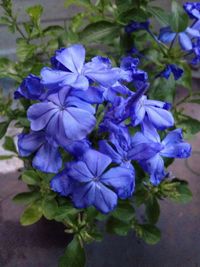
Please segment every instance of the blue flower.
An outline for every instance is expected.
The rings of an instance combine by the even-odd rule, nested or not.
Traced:
[[[164,27],[160,29],[159,39],[158,37],[158,39],[164,43],[171,43],[175,38],[177,34],[179,42],[179,43],[182,49],[186,51],[191,51],[193,47],[192,40],[192,38],[196,37],[200,37],[200,27],[199,29],[200,20],[199,22],[197,21],[193,26],[189,27],[188,26],[184,32],[177,33],[173,32],[170,26]]]
[[[120,165],[128,168],[133,169],[133,167],[131,163],[131,160],[138,160],[136,161],[146,160],[152,157],[159,151],[160,151],[160,144],[151,142],[151,141],[146,138],[141,132],[137,132],[134,136],[131,136],[127,128],[122,126],[118,126],[118,131],[116,131],[110,135],[109,143],[105,140],[100,141],[99,143],[100,151],[110,157],[114,163],[120,164]]]
[[[43,172],[52,173],[57,173],[62,166],[62,160],[61,156],[59,152],[57,143],[43,131],[38,131],[40,132],[31,132],[28,134],[20,134],[18,138],[18,145],[19,155],[22,157],[27,157],[34,153],[35,153],[34,157],[32,161],[32,166],[37,169]]]
[[[118,68],[112,68],[109,59],[101,57],[95,57],[89,62],[85,64],[85,50],[83,46],[79,44],[75,44],[67,48],[57,51],[55,56],[52,61],[53,61],[53,69],[47,67],[43,68],[41,72],[42,80],[43,84],[50,88],[50,89],[56,86],[62,87],[68,85],[74,88],[83,90],[87,90],[89,86],[90,82],[96,82],[104,86],[110,86],[118,80],[120,71]]]
[[[183,4],[183,7],[187,13],[190,17],[192,19],[200,19],[200,3],[198,2],[187,2]]]
[[[150,122],[154,125],[155,128],[162,130],[166,128],[171,127],[174,125],[174,120],[172,114],[167,110],[169,110],[171,106],[169,103],[155,100],[150,100],[145,96],[144,95],[134,99],[134,94],[130,99],[127,105],[127,107],[129,110],[129,115],[131,118],[132,125],[135,126],[142,123],[145,118],[148,117]]]
[[[176,65],[174,64],[167,64],[164,70],[159,73],[156,77],[163,77],[167,79],[169,79],[171,72],[173,75],[175,80],[177,80],[182,77],[184,71]]]
[[[154,129],[147,119],[143,125],[143,131],[145,136],[150,140],[155,143],[160,144],[160,151],[150,159],[142,161],[140,161],[140,163],[144,170],[150,174],[150,180],[153,185],[157,185],[166,177],[167,173],[165,170],[164,166],[164,162],[162,158],[162,157],[173,158],[186,158],[190,156],[191,154],[191,145],[183,141],[182,129],[177,129],[172,131],[168,133],[166,137],[161,141],[159,136],[155,128]]]
[[[126,33],[130,33],[134,32],[138,30],[147,30],[148,32],[149,28],[149,24],[150,24],[149,20],[142,22],[132,21],[125,27],[125,31]]]
[[[80,140],[84,138],[91,132],[95,125],[96,121],[94,115],[95,111],[94,107],[90,104],[73,95],[73,90],[68,87],[64,87],[57,92],[50,94],[47,98],[47,100],[33,105],[28,109],[27,116],[31,124],[31,129],[34,131],[39,131],[45,129],[47,133],[55,139],[61,145],[65,144],[66,139],[76,140]]]
[[[66,196],[70,194],[73,202],[76,208],[85,208],[92,205],[98,209],[101,213],[107,213],[113,210],[117,204],[118,197],[125,199],[131,196],[133,191],[134,179],[133,173],[129,170],[125,168],[121,167],[114,167],[106,171],[107,167],[111,164],[111,159],[107,156],[97,151],[93,150],[89,150],[83,155],[82,160],[68,164],[68,168],[65,170],[65,174],[61,173],[60,177],[57,176],[52,180],[51,185],[52,190]],[[73,190],[70,189],[73,185]]]
[[[38,77],[32,74],[30,74],[25,78],[19,87],[14,93],[14,97],[15,99],[24,98],[34,100],[42,99],[43,95],[44,97],[45,90],[44,86],[45,85],[41,84],[41,79]]]
[[[139,69],[138,70],[139,59],[137,58],[133,58],[130,56],[126,56],[128,57],[124,57],[121,61],[121,63],[120,67],[123,71],[121,75],[121,78],[126,81],[129,82],[131,82],[132,81],[137,90],[144,86],[145,82],[146,84],[148,79],[148,74],[145,72]]]

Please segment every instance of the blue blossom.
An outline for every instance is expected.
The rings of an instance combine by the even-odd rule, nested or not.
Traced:
[[[74,88],[83,90],[87,90],[89,86],[90,82],[96,82],[104,86],[110,86],[116,82],[119,78],[120,70],[117,68],[112,68],[109,59],[104,58],[99,56],[95,57],[89,62],[85,64],[85,50],[83,46],[79,44],[76,44],[64,49],[62,49],[57,51],[55,56],[53,60],[53,69],[47,67],[43,68],[41,72],[42,80],[43,84],[50,88],[50,89],[56,85],[62,87],[68,85]]]
[[[198,2],[187,2],[183,4],[183,7],[191,19],[200,19],[200,3]]]
[[[119,82],[116,82],[116,83],[109,87],[101,87],[104,91],[103,96],[105,101],[110,101],[108,102],[114,103],[117,98],[121,95],[126,96],[130,96],[132,94],[130,90],[126,86]]]
[[[125,27],[125,31],[126,33],[130,33],[134,32],[138,30],[147,30],[148,32],[149,28],[150,21],[148,20],[143,22],[132,21]]]
[[[146,120],[144,124],[143,125],[143,131],[145,136],[150,140],[155,143],[160,144],[160,151],[151,158],[147,159],[149,160],[140,161],[140,163],[144,170],[150,174],[150,180],[153,185],[157,185],[166,177],[167,173],[165,170],[164,166],[164,162],[162,157],[173,158],[186,158],[190,156],[191,154],[191,145],[183,141],[182,129],[176,129],[168,133],[166,137],[161,141],[159,135],[154,127]]]
[[[187,27],[185,31],[183,32],[177,33],[173,32],[170,26],[164,27],[160,29],[159,39],[158,37],[158,39],[164,43],[170,43],[175,40],[176,35],[178,36],[178,40],[180,45],[183,50],[188,51],[192,50],[193,46],[192,42],[192,38],[196,37],[200,37],[200,30],[199,25],[200,27],[200,21],[197,21],[195,24],[190,27]]]
[[[128,102],[127,107],[131,121],[133,126],[135,126],[142,123],[144,119],[148,117],[152,125],[156,128],[162,130],[166,128],[171,127],[174,125],[174,120],[172,114],[167,110],[169,110],[171,106],[169,103],[160,101],[147,99],[148,98],[144,95],[143,95],[139,97],[135,97],[135,95],[133,95]]]
[[[167,79],[169,79],[171,72],[173,75],[175,80],[177,80],[181,78],[183,74],[184,71],[176,65],[174,64],[167,64],[163,71],[162,71],[155,77],[163,77]]]
[[[114,167],[106,171],[112,160],[107,156],[97,151],[90,149],[83,155],[82,160],[70,163],[65,171],[58,176],[57,176],[52,180],[51,185],[51,189],[65,196],[71,195],[74,204],[76,208],[85,208],[92,205],[96,208],[103,213],[107,213],[113,210],[117,204],[118,197],[125,199],[131,196],[133,191],[134,179],[133,173],[128,169],[121,167]],[[73,190],[70,189],[73,187]]]
[[[131,160],[138,160],[136,161],[146,160],[150,158],[155,155],[159,150],[160,152],[160,144],[151,142],[151,141],[146,138],[141,132],[137,132],[134,136],[131,136],[127,128],[128,127],[119,126],[118,131],[116,131],[110,135],[110,137],[109,142],[105,140],[100,141],[99,144],[100,151],[110,157],[114,163],[120,164],[120,165],[128,168],[133,169],[133,167],[131,163]]]
[[[41,79],[38,77],[32,74],[29,74],[23,81],[19,87],[14,93],[14,97],[15,99],[24,98],[28,99],[35,100],[41,99],[44,95],[45,91],[44,85],[42,84],[41,83]]]
[[[32,161],[32,166],[37,169],[43,172],[52,173],[57,173],[62,166],[62,160],[61,156],[59,152],[57,143],[49,136],[43,131],[38,131],[40,132],[30,132],[29,134],[25,134],[23,133],[19,135],[18,140],[18,145],[19,155],[22,157],[27,157],[34,153],[36,153],[35,154]]]
[[[120,67],[123,71],[121,75],[122,79],[123,79],[128,82],[130,82],[132,81],[137,90],[144,86],[145,82],[146,84],[148,79],[148,74],[142,70],[138,69],[139,61],[139,59],[137,58],[132,58],[131,56],[127,56],[127,57],[122,58]]]
[[[59,144],[64,145],[67,139],[76,140],[80,140],[84,138],[91,132],[95,125],[96,121],[94,116],[95,110],[93,106],[77,97],[73,93],[75,92],[69,87],[64,87],[57,92],[50,94],[44,102],[34,104],[29,107],[27,114],[28,119],[31,123],[31,129],[34,131],[39,131],[45,129],[47,133],[55,139],[56,139]]]

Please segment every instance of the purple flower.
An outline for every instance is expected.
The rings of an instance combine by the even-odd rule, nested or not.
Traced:
[[[192,40],[192,38],[200,37],[200,21],[197,21],[195,24],[190,27],[187,27],[185,31],[183,32],[177,33],[173,32],[170,26],[165,27],[160,29],[159,39],[158,37],[158,39],[164,43],[170,43],[175,40],[176,35],[178,36],[178,40],[181,47],[184,51],[191,51],[193,47]]]
[[[187,2],[183,4],[183,7],[187,13],[190,17],[192,19],[200,19],[200,3],[198,2]]]
[[[85,50],[83,46],[79,44],[76,44],[64,49],[62,49],[57,51],[55,56],[52,61],[54,69],[48,68],[47,67],[43,68],[41,72],[42,80],[43,84],[52,89],[55,85],[62,87],[68,85],[74,88],[83,90],[87,90],[90,82],[96,82],[104,86],[110,86],[116,82],[119,78],[120,70],[117,68],[112,68],[109,59],[101,57],[94,57],[91,62],[85,63]]]
[[[183,141],[182,129],[177,129],[172,131],[168,133],[166,137],[161,141],[159,136],[155,128],[154,129],[147,119],[143,125],[143,131],[145,136],[150,140],[155,143],[160,144],[160,151],[150,159],[142,161],[140,161],[140,163],[144,170],[150,174],[150,180],[153,185],[157,185],[164,179],[167,174],[164,167],[164,162],[162,158],[162,157],[175,158],[186,158],[190,156],[191,154],[191,145]]]
[[[133,58],[130,56],[129,56],[122,58],[120,68],[121,68],[123,72],[122,71],[121,77],[122,79],[128,82],[130,82],[132,81],[137,90],[144,86],[145,82],[146,84],[148,79],[148,74],[145,72],[139,69],[138,70],[139,59],[137,58]]]
[[[27,157],[34,153],[35,153],[34,157],[32,161],[32,166],[37,169],[43,172],[52,173],[57,173],[62,166],[62,161],[61,156],[59,152],[57,143],[43,131],[38,131],[40,132],[31,132],[28,134],[20,134],[18,138],[18,145],[19,155],[22,157]]]
[[[142,123],[144,119],[148,117],[150,122],[152,123],[155,128],[162,130],[166,128],[171,127],[174,125],[174,120],[172,114],[168,111],[171,106],[169,103],[155,100],[150,100],[145,96],[144,95],[139,98],[134,99],[134,94],[130,99],[127,105],[127,107],[129,110],[129,116],[131,117],[132,125],[135,126]]]
[[[177,80],[182,77],[184,71],[176,65],[174,64],[167,64],[164,70],[159,73],[156,77],[164,77],[165,79],[169,79],[171,72],[173,75],[175,80]]]
[[[14,97],[15,99],[24,98],[33,100],[37,100],[42,98],[44,94],[45,91],[44,86],[45,85],[41,84],[41,79],[38,77],[32,74],[30,74],[25,78],[19,87],[14,93]]]
[[[55,139],[56,139],[59,144],[64,145],[67,139],[74,140],[80,140],[84,138],[91,132],[95,125],[96,121],[94,115],[95,111],[94,107],[90,104],[73,95],[74,91],[68,87],[64,87],[55,93],[53,93],[48,96],[46,101],[32,105],[28,110],[27,114],[28,118],[31,123],[31,129],[34,131],[39,131],[45,129],[47,133]]]
[[[96,208],[103,213],[107,213],[113,210],[117,204],[117,198],[119,197],[123,199],[130,197],[133,191],[133,187],[134,179],[133,173],[129,170],[125,168],[121,167],[114,167],[106,171],[107,167],[111,164],[111,159],[107,156],[97,151],[93,150],[89,150],[83,155],[82,160],[68,164],[68,167],[65,171],[65,175],[63,172],[59,177],[57,176],[52,180],[51,185],[52,190],[66,196],[70,194],[72,198],[74,204],[76,208],[85,208],[92,205]],[[73,185],[73,191],[71,189]]]
[[[134,32],[138,30],[147,30],[148,32],[149,28],[149,24],[150,24],[149,20],[142,22],[132,21],[125,27],[125,31],[126,33],[130,33]]]
[[[138,160],[136,161],[146,160],[152,157],[158,152],[160,151],[160,144],[152,142],[145,137],[142,132],[138,132],[133,136],[131,136],[127,128],[122,126],[118,128],[118,132],[112,133],[110,136],[109,142],[105,140],[100,141],[99,143],[100,151],[110,157],[114,163],[120,164],[120,165],[128,168],[133,169],[133,167],[131,163],[131,160]]]

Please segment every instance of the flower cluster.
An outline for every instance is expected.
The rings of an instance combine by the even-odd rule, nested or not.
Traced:
[[[188,27],[182,32],[177,33],[172,31],[172,30],[169,26],[162,28],[161,27],[159,38],[160,41],[166,44],[174,42],[175,38],[178,37],[179,44],[183,51],[185,51],[188,53],[194,54],[194,59],[190,62],[195,65],[199,63],[200,61],[200,3],[188,3],[190,2],[183,4],[183,7],[186,12],[189,16],[189,18],[193,20],[192,25]]]
[[[109,213],[117,204],[118,198],[123,199],[129,198],[133,194],[135,187],[135,176],[134,163],[137,162],[149,176],[152,184],[156,186],[167,176],[164,163],[163,157],[176,158],[185,158],[189,156],[191,151],[191,146],[183,141],[181,129],[176,129],[168,132],[161,142],[159,131],[163,131],[174,126],[174,119],[169,110],[171,105],[165,102],[147,99],[148,86],[148,74],[138,68],[139,60],[129,56],[122,59],[120,67],[112,67],[111,61],[107,58],[97,56],[85,63],[85,48],[78,43],[67,48],[57,50],[51,60],[52,68],[46,67],[42,69],[40,78],[29,74],[15,93],[15,98],[25,98],[31,100],[32,104],[27,111],[27,117],[30,122],[30,133],[21,133],[18,140],[19,155],[24,158],[33,154],[32,166],[40,171],[48,173],[56,173],[51,182],[51,189],[65,197],[70,197],[75,207],[84,208],[92,205],[103,213]],[[135,130],[133,136],[130,130]]]

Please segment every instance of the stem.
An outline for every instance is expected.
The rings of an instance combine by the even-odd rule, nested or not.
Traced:
[[[176,34],[170,45],[169,50],[169,52],[172,48],[177,37],[177,32]]]
[[[163,55],[167,56],[166,52],[162,49],[164,48],[162,47],[160,42],[154,35],[151,31],[152,30],[147,30],[147,31],[149,34],[158,45],[158,46],[160,50],[163,54]]]

